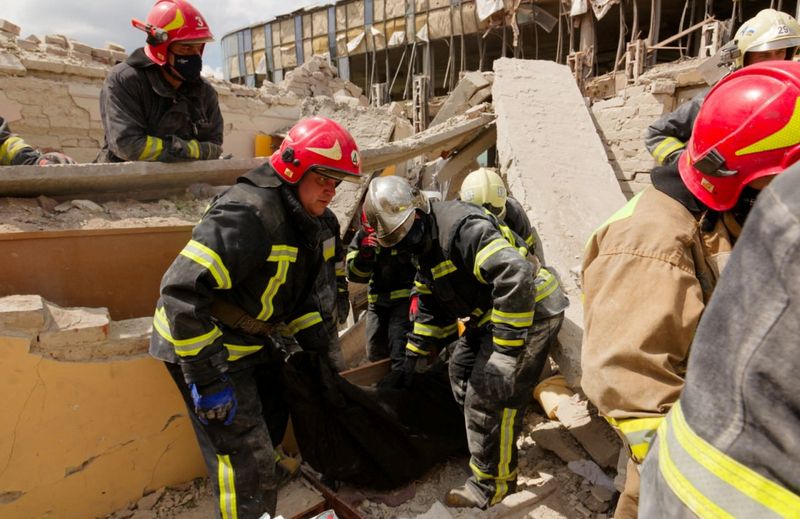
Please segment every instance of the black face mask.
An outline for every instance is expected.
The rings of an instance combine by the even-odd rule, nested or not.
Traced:
[[[174,63],[172,66],[175,71],[187,82],[194,82],[199,81],[202,69],[202,56],[195,54],[188,56],[174,55]]]
[[[736,220],[740,225],[744,225],[746,219],[756,201],[757,196],[760,194],[760,190],[753,188],[749,186],[745,186],[740,195],[735,206],[730,210]]]
[[[424,252],[425,246],[427,242],[426,237],[426,227],[424,218],[417,218],[409,231],[406,235],[395,247],[396,249],[418,254]]]

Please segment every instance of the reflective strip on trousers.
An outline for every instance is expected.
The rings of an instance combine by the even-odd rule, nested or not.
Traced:
[[[504,498],[508,491],[508,481],[517,478],[517,469],[512,472],[509,470],[512,456],[512,448],[516,438],[514,430],[514,421],[518,410],[509,408],[504,408],[500,428],[499,456],[497,472],[497,476],[491,475],[481,470],[473,460],[470,461],[469,465],[477,480],[493,480],[495,485],[495,492],[488,504],[493,505],[499,502]]]
[[[800,518],[800,497],[723,453],[695,433],[686,421],[678,402],[659,428],[659,470],[672,491],[688,508],[701,518],[732,518],[736,517],[769,518]]]
[[[606,417],[606,420],[616,429],[620,432],[625,439],[631,452],[632,458],[638,463],[642,463],[648,452],[651,443],[659,426],[665,417],[653,417],[622,419],[617,419]]]
[[[237,500],[235,487],[234,470],[232,466],[228,455],[217,455],[218,469],[219,499],[219,507],[222,519],[235,519],[238,517],[237,508]]]

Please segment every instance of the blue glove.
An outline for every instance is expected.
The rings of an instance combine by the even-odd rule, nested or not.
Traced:
[[[204,386],[199,386],[193,383],[189,385],[196,413],[201,423],[208,424],[210,420],[214,420],[223,421],[223,425],[231,425],[237,409],[237,401],[235,395],[234,389],[226,375],[222,375],[221,377],[211,384]]]

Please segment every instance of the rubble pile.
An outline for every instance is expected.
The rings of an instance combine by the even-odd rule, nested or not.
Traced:
[[[279,89],[293,93],[300,97],[317,97],[322,96],[331,97],[338,102],[344,103],[354,106],[368,106],[368,100],[362,93],[363,89],[350,82],[338,77],[338,73],[324,57],[315,55],[299,67],[287,73],[285,79],[277,85]]]

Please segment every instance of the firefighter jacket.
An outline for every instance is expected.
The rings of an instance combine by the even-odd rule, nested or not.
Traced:
[[[645,136],[645,144],[648,150],[660,165],[667,165],[675,163],[685,147],[687,142],[691,136],[694,122],[698,114],[703,101],[709,90],[708,88],[688,101],[683,103],[673,112],[663,115],[646,129]]]
[[[166,162],[196,159],[218,159],[223,137],[223,121],[218,102],[216,91],[205,79],[192,83],[185,82],[176,90],[163,77],[161,67],[152,62],[140,47],[126,61],[117,65],[109,72],[100,94],[100,107],[105,136],[105,141],[96,162],[145,161],[161,161]],[[210,155],[212,149],[218,150]]]
[[[364,254],[359,247],[360,242],[367,234],[363,229],[359,229],[348,247],[346,267],[348,279],[352,282],[361,283],[368,283],[368,302],[373,305],[388,306],[399,301],[407,301],[411,294],[416,272],[410,253],[393,248],[376,247],[371,254]]]
[[[583,262],[582,283],[584,302],[584,334],[582,352],[582,389],[600,411],[626,438],[636,461],[644,459],[651,439],[662,417],[677,400],[683,385],[690,345],[698,322],[731,251],[737,226],[730,213],[711,212],[691,195],[681,182],[676,168],[669,168],[668,180],[684,190],[670,194],[660,191],[661,177],[655,169],[653,173],[656,187],[651,187],[638,194],[604,223],[588,240]]]
[[[537,296],[534,267],[526,258],[528,248],[518,247],[503,236],[496,219],[476,206],[456,201],[432,202],[430,223],[432,228],[426,230],[432,243],[428,251],[415,257],[418,271],[415,284],[419,297],[419,305],[407,346],[407,356],[428,356],[444,347],[457,337],[457,318],[467,319],[467,326],[491,330],[494,350],[508,354],[517,355],[523,348],[529,327],[533,324]]]
[[[506,212],[503,221],[505,225],[521,237],[531,253],[536,255],[541,263],[545,264],[543,248],[536,229],[531,225],[530,221],[521,204],[514,198],[508,197],[505,204]]]
[[[33,165],[41,158],[41,154],[18,136],[12,133],[7,123],[4,118],[0,117],[0,165]]]
[[[322,269],[319,274],[317,291],[324,320],[332,322],[334,330],[337,319],[337,308],[340,300],[344,302],[349,298],[348,284],[345,274],[345,252],[340,236],[340,227],[337,217],[331,210],[326,208],[325,212],[319,218],[321,225],[321,238],[323,261]]]
[[[800,389],[798,343],[800,331],[800,171],[795,167],[775,179],[759,196],[719,285],[698,327],[694,341],[684,391],[659,428],[657,438],[642,468],[640,518],[737,517],[749,518],[800,517]]]
[[[217,319],[211,307],[219,300],[242,309],[250,318],[270,325],[283,335],[293,336],[303,349],[324,350],[330,338],[323,324],[314,287],[322,261],[322,226],[319,220],[308,215],[296,197],[295,189],[283,183],[269,165],[265,164],[239,178],[236,184],[216,198],[192,233],[192,238],[165,273],[154,319],[154,331],[151,338],[150,352],[154,357],[169,362],[201,366],[208,359],[228,358],[226,366],[253,364],[247,359],[258,358],[258,352],[271,343],[269,338],[249,334]]]

